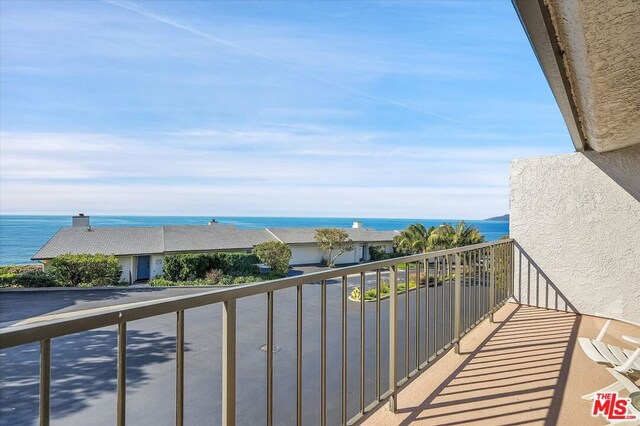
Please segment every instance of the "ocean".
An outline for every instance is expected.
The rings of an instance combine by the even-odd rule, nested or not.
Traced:
[[[31,263],[30,259],[55,233],[59,228],[71,225],[71,216],[52,216],[0,215],[0,265],[20,264]],[[241,228],[290,227],[350,227],[355,220],[361,221],[364,227],[380,230],[401,230],[414,223],[423,223],[426,227],[439,225],[444,222],[457,223],[457,219],[391,219],[369,218],[332,218],[270,217],[214,217],[219,223],[236,225]],[[148,226],[171,225],[206,225],[212,217],[198,216],[91,216],[92,227],[107,226]],[[488,241],[496,240],[509,232],[509,222],[465,220],[466,223],[477,227]]]

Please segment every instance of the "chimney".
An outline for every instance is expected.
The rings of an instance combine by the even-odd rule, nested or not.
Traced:
[[[78,214],[80,215],[74,216],[72,218],[72,227],[90,228],[90,217],[86,216],[82,213]]]
[[[359,221],[354,221],[352,225],[352,228],[363,228],[363,223]]]

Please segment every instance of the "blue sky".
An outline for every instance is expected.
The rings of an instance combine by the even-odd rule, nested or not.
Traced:
[[[510,2],[494,1],[339,2],[335,1],[249,2],[123,1],[2,1],[0,8],[0,209],[3,214],[70,214],[235,215],[459,218],[481,218],[508,212],[508,168],[510,159],[572,151],[572,144],[557,107]]]

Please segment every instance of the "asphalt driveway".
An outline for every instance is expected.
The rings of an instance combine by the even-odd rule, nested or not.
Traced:
[[[52,340],[52,424],[79,425],[115,424],[116,390],[116,328],[109,327]],[[129,323],[127,337],[127,420],[130,424],[159,426],[175,424],[175,313]],[[186,343],[185,392],[185,424],[219,424],[221,417],[221,308],[215,305],[188,310],[185,314]],[[266,341],[266,295],[260,295],[239,300],[237,306],[237,424],[260,424],[264,422],[266,353],[259,349]],[[0,293],[0,319],[4,322],[18,321],[34,314],[65,312],[176,295],[181,291],[192,292],[199,289],[169,289],[144,291],[108,290],[82,292]],[[33,344],[0,351],[0,425],[37,425],[38,401],[38,345]],[[294,288],[275,292],[275,343],[280,349],[274,356],[274,424],[295,424],[296,354],[296,293]],[[303,290],[303,409],[305,424],[315,424],[319,422],[320,378],[320,284],[309,284]],[[341,287],[339,281],[331,281],[327,287],[328,328],[327,349],[328,423],[333,424],[340,422],[341,338]],[[360,330],[360,305],[349,301],[347,314],[348,334],[348,376],[349,414],[354,415],[358,409],[360,362],[359,336]],[[365,373],[367,384],[366,403],[372,402],[375,377],[375,304],[366,303],[366,320]],[[430,327],[449,327],[448,316],[441,318],[442,305],[449,307],[448,289],[430,287]],[[388,301],[381,301],[381,366],[388,362]],[[414,366],[415,290],[409,293],[409,365]],[[401,343],[404,335],[404,295],[399,295],[398,325]],[[400,375],[404,368],[404,345],[400,343],[397,367]],[[421,313],[425,312],[425,288],[420,291]],[[384,367],[381,372],[383,390],[387,387],[387,371]],[[359,284],[359,275],[349,278],[350,286]],[[375,284],[374,274],[367,276],[368,287]],[[430,336],[429,353],[434,351],[433,331]],[[438,303],[438,318],[434,318],[434,303]],[[423,346],[419,352],[422,360],[425,351]]]

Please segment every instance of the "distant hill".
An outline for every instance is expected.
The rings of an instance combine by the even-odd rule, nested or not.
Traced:
[[[509,214],[505,214],[505,215],[483,219],[486,221],[502,221],[507,222],[511,219],[510,218]]]

